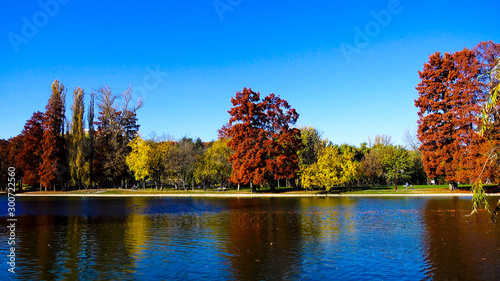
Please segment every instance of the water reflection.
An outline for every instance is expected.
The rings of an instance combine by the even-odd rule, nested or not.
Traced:
[[[300,275],[300,267],[296,264],[301,257],[301,239],[299,229],[299,216],[288,200],[279,200],[275,198],[265,199],[243,199],[233,198],[228,201],[232,211],[228,213],[227,229],[220,229],[229,235],[223,247],[228,256],[230,266],[231,276],[241,280],[263,280],[272,277],[279,280],[290,280],[297,279]]]
[[[471,212],[470,200],[462,200],[458,198],[447,199],[449,200],[432,199],[427,202],[425,209],[427,261],[429,265],[427,276],[435,280],[496,280],[500,271],[500,226],[490,222],[489,217],[485,210],[481,210],[478,215],[469,218],[465,216]],[[491,205],[499,199],[492,198]]]
[[[470,199],[448,198],[344,198],[212,198],[18,198],[18,234],[17,278],[25,280],[76,280],[85,279],[108,280],[207,280],[316,280],[320,279],[367,280],[420,280],[424,279],[445,280],[463,280],[494,279],[500,270],[500,224],[490,224],[485,213],[470,220],[464,217],[470,210]],[[0,238],[6,242],[6,223],[0,225]],[[4,269],[0,274],[1,281],[12,276]],[[0,250],[5,253],[8,243],[1,243]],[[0,204],[6,206],[6,198],[1,198]]]

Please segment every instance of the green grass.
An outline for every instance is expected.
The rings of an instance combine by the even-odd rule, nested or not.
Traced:
[[[434,193],[453,193],[449,190],[448,185],[415,185],[411,188],[405,189],[405,185],[398,185],[398,189],[396,190],[394,185],[392,186],[386,186],[364,187],[354,187],[350,190],[343,190],[345,194],[411,194]]]
[[[389,194],[421,194],[469,192],[471,187],[466,185],[460,186],[460,190],[454,191],[450,191],[447,185],[416,185],[412,188],[405,189],[405,185],[398,185],[398,191],[395,190],[395,186],[378,186],[346,187],[337,187],[333,188],[329,191],[321,190],[295,190],[290,187],[280,187],[276,188],[275,193],[286,194],[345,194]],[[162,190],[157,190],[153,188],[148,188],[144,189],[140,188],[135,190],[125,189],[88,189],[65,191],[56,193],[79,194],[119,194],[126,195],[149,194],[153,195],[174,194],[184,194],[188,195],[199,194],[250,194],[252,190],[248,187],[240,188],[239,192],[236,188],[230,188],[223,191],[219,191],[215,188],[207,189],[205,192],[203,189],[187,190],[182,189],[178,190],[170,188]],[[255,193],[260,194],[271,194],[270,188],[261,188]]]

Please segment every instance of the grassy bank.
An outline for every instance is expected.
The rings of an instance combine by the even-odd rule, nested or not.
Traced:
[[[412,188],[406,188],[401,184],[396,191],[395,186],[356,187],[347,188],[345,187],[336,187],[327,192],[323,190],[297,190],[287,187],[279,187],[273,194],[268,188],[258,190],[254,195],[287,195],[296,196],[305,195],[303,196],[324,195],[351,195],[355,196],[360,195],[418,195],[447,194],[451,195],[456,194],[470,194],[470,186],[460,186],[460,190],[450,191],[447,185],[417,185]],[[223,191],[216,189],[207,189],[205,192],[203,189],[187,190],[179,190],[171,189],[159,190],[148,188],[146,189],[138,189],[134,190],[126,189],[88,189],[65,191],[54,191],[42,192],[38,191],[32,192],[23,192],[27,195],[104,195],[122,195],[126,196],[143,195],[148,195],[152,196],[159,195],[199,196],[208,195],[212,196],[241,195],[252,195],[250,188],[244,188],[240,190],[232,189],[227,189]]]

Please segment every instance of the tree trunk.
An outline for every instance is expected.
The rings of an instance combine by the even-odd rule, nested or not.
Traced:
[[[237,190],[240,191],[240,184],[237,185]]]
[[[271,181],[270,184],[270,191],[273,193],[277,192],[276,191],[275,181]],[[279,179],[278,181],[278,186],[279,184]]]
[[[255,187],[252,183],[252,181],[250,181],[251,194],[252,193],[256,193]]]

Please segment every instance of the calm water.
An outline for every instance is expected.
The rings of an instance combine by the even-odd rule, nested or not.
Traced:
[[[464,216],[470,212],[470,198],[219,198],[215,199],[181,198],[40,198],[18,197],[17,224],[18,247],[16,275],[7,272],[7,242],[5,215],[0,226],[0,249],[3,259],[0,274],[0,280],[16,279],[33,280],[211,280],[404,280],[497,280],[500,275],[500,223],[490,223],[484,211],[471,219]],[[7,202],[4,196],[0,201],[1,208],[7,209]],[[492,198],[492,203],[499,198]]]

